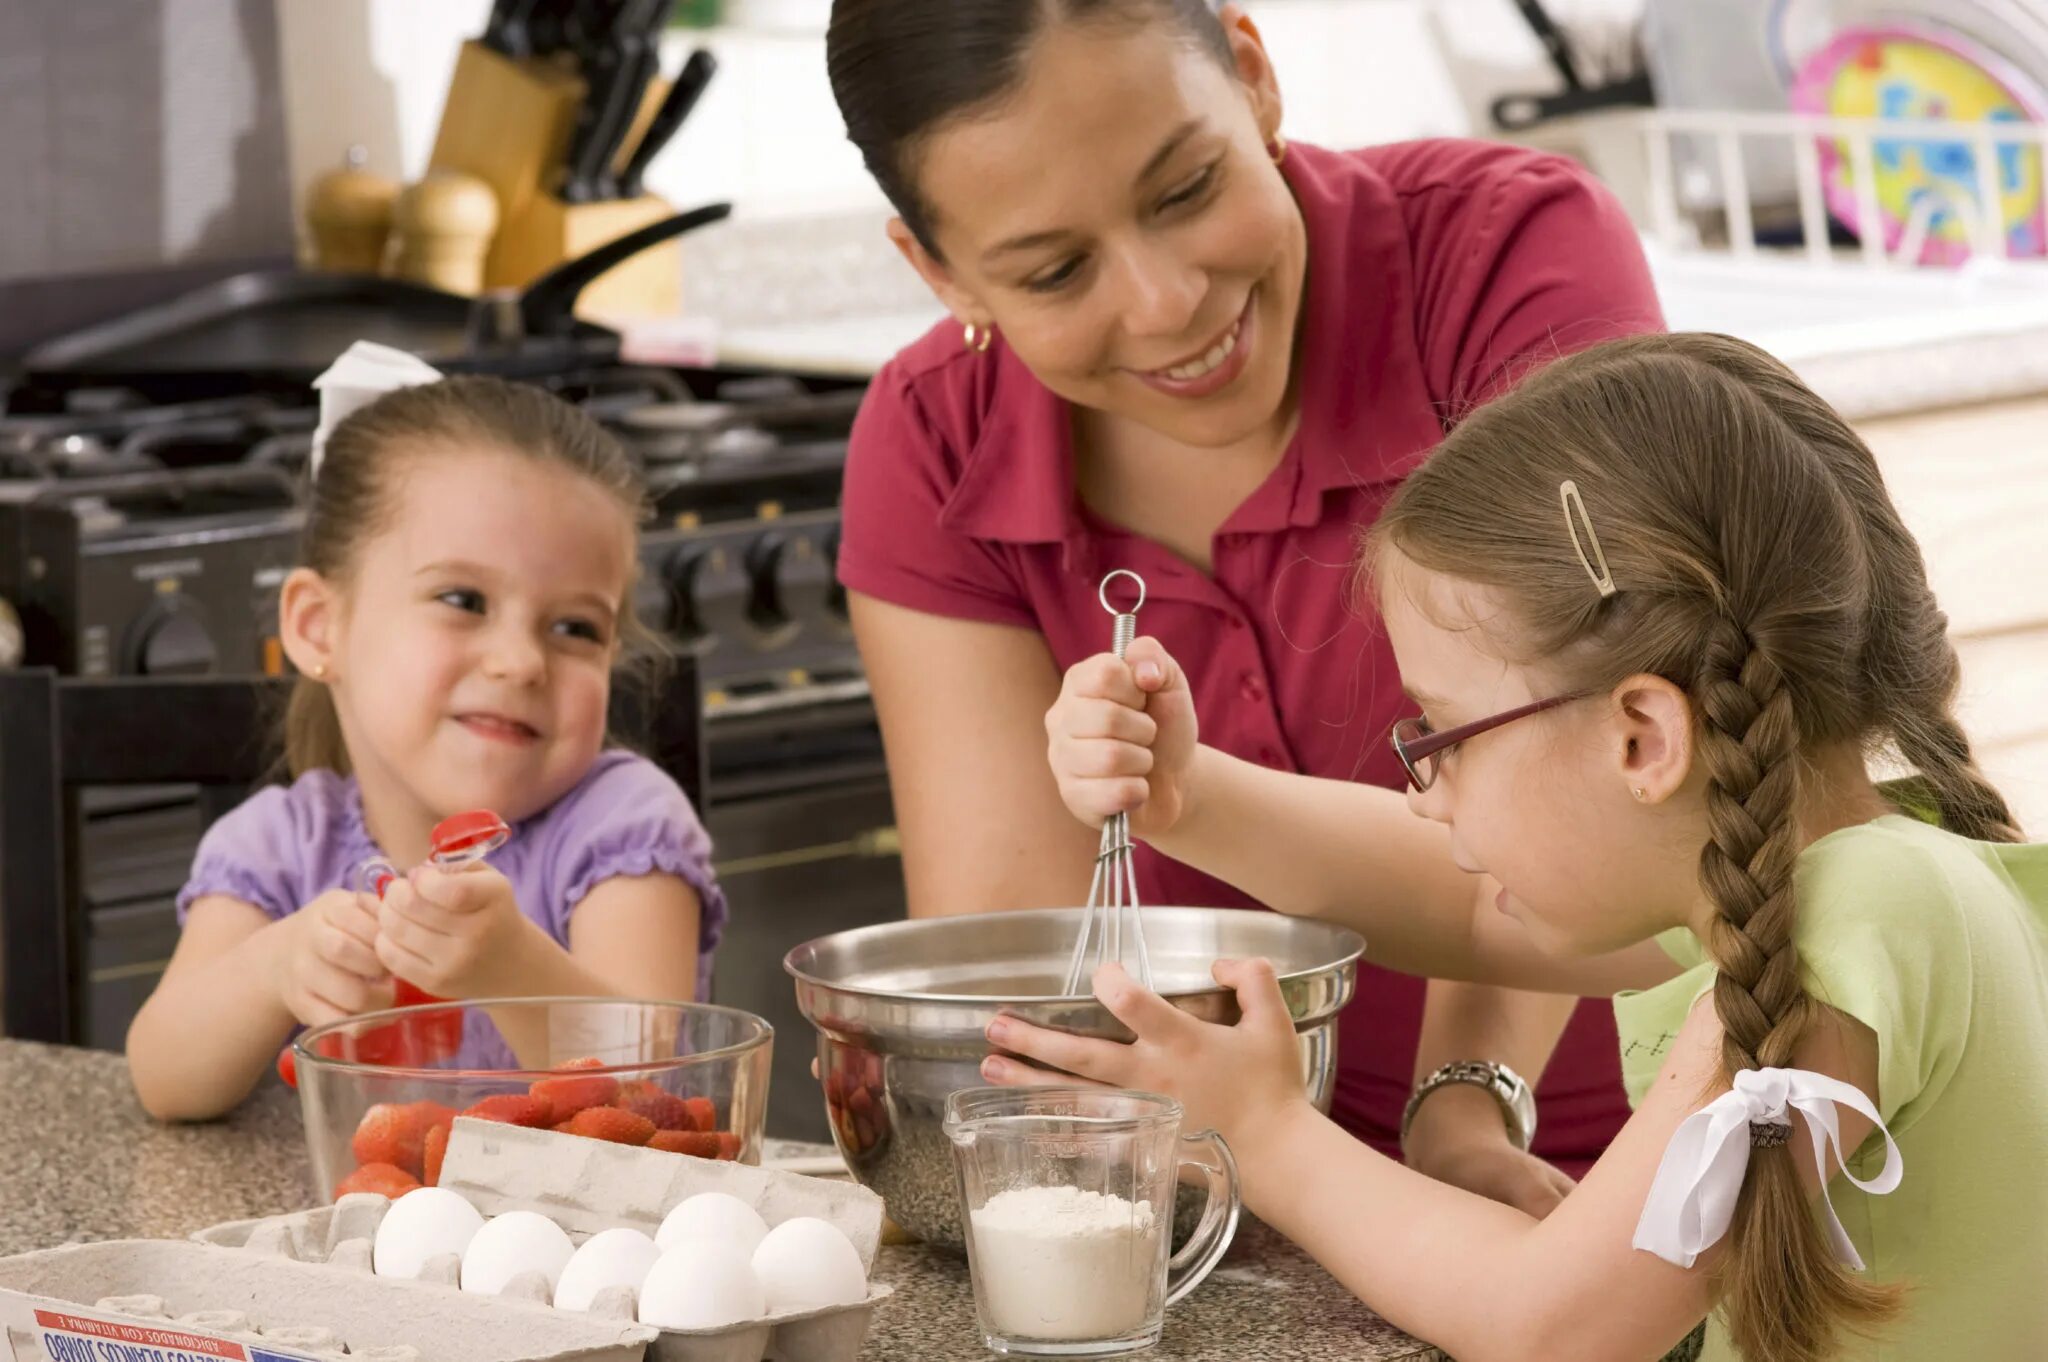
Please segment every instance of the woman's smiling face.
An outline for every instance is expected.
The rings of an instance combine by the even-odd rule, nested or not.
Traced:
[[[1027,49],[1017,87],[997,102],[942,125],[911,149],[915,182],[932,218],[936,259],[898,222],[891,233],[957,317],[998,328],[1007,346],[1054,392],[1071,402],[1138,422],[1185,443],[1212,448],[1249,437],[1275,422],[1287,400],[1293,341],[1307,262],[1302,216],[1266,147],[1278,129],[1280,105],[1271,67],[1248,21],[1230,28],[1234,71],[1169,23],[1054,22]]]

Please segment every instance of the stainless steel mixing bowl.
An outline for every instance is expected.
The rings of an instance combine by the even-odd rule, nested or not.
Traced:
[[[983,1085],[978,1065],[991,1050],[983,1029],[1000,1012],[1078,1034],[1125,1040],[1132,1035],[1094,999],[1058,996],[1084,909],[1055,909],[906,921],[842,932],[799,945],[785,958],[801,1012],[819,1031],[819,1065],[835,1141],[857,1179],[884,1197],[894,1221],[927,1242],[958,1247],[962,1242],[953,1156],[942,1126],[946,1098],[955,1090]],[[1157,990],[1184,1011],[1210,1021],[1235,1022],[1235,997],[1214,984],[1209,970],[1217,958],[1262,956],[1273,962],[1298,1033],[1304,1071],[1312,1099],[1327,1111],[1336,1076],[1336,1016],[1354,992],[1363,939],[1348,929],[1265,911],[1147,906],[1144,925]]]

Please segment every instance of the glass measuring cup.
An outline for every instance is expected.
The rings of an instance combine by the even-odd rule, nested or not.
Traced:
[[[1138,1092],[1066,1086],[964,1089],[948,1097],[944,1125],[954,1151],[978,1319],[987,1346],[998,1354],[1033,1357],[1103,1357],[1149,1348],[1160,1337],[1165,1307],[1181,1299],[1209,1274],[1233,1237],[1241,1206],[1237,1166],[1226,1143],[1214,1130],[1181,1135],[1182,1106],[1170,1097]],[[1199,1170],[1209,1192],[1200,1220],[1181,1251],[1169,1255],[1175,1194],[1184,1169]]]

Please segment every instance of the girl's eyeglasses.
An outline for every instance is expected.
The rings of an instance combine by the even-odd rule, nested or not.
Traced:
[[[1432,731],[1423,718],[1413,717],[1396,721],[1391,732],[1391,743],[1406,772],[1411,788],[1418,793],[1426,791],[1435,782],[1441,754],[1460,743],[1508,723],[1582,699],[1591,692],[1581,692],[1542,700],[1440,732]]]

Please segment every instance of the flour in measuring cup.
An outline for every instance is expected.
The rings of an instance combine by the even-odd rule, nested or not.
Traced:
[[[1164,1289],[1164,1241],[1153,1204],[1067,1186],[1037,1186],[1001,1192],[970,1214],[975,1275],[989,1326],[1007,1337],[1055,1341],[1110,1339],[1137,1332],[1156,1319]]]

